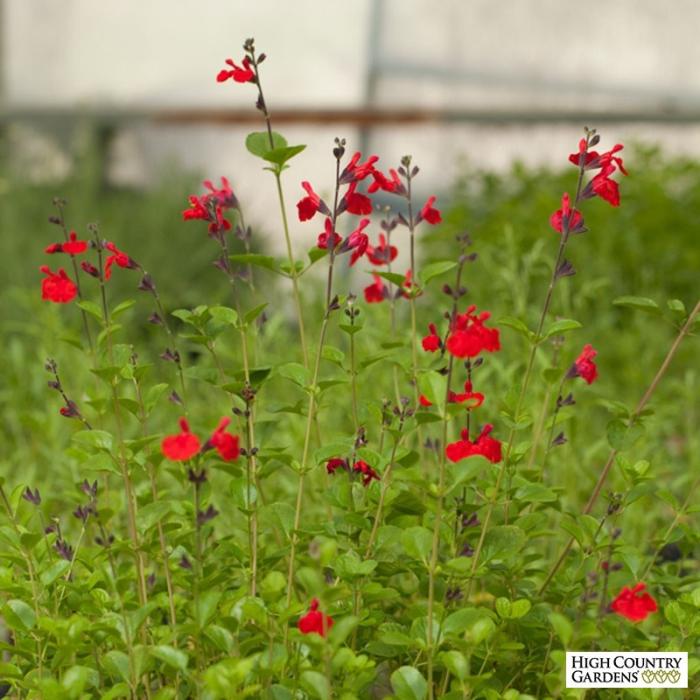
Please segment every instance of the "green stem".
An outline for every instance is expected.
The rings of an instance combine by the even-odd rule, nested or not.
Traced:
[[[688,333],[700,311],[700,301],[699,299],[676,337],[667,354],[649,386],[640,400],[635,410],[630,417],[627,430],[638,420],[646,405],[654,393],[678,350],[682,341]],[[613,448],[599,475],[598,479],[586,504],[582,510],[582,514],[590,514],[600,494],[618,454],[618,449]],[[558,570],[563,563],[576,538],[572,537],[567,543],[552,567],[539,590],[539,595],[542,595]]]

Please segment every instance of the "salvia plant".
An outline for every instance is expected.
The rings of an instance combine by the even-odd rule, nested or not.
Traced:
[[[136,259],[119,247],[118,236],[91,223],[80,236],[68,221],[76,214],[57,198],[41,286],[42,299],[54,303],[67,333],[47,361],[46,409],[64,415],[71,473],[26,485],[19,463],[2,485],[2,676],[5,694],[19,698],[267,698],[275,700],[306,698],[581,698],[563,685],[564,649],[696,650],[700,628],[698,568],[682,562],[677,533],[690,525],[696,479],[672,506],[667,527],[642,545],[627,538],[619,516],[656,492],[651,464],[634,456],[641,436],[654,428],[654,395],[700,311],[673,301],[668,308],[677,333],[660,367],[644,367],[649,379],[632,407],[610,397],[609,456],[587,462],[586,498],[563,488],[566,441],[581,451],[598,439],[576,415],[599,376],[596,358],[607,350],[586,341],[585,321],[559,316],[559,289],[577,285],[569,249],[586,246],[585,209],[593,197],[620,206],[621,144],[604,151],[597,131],[588,128],[570,157],[571,187],[543,228],[549,283],[541,290],[536,322],[514,315],[491,319],[488,289],[468,289],[479,248],[466,233],[456,236],[448,259],[424,262],[417,253],[420,239],[443,220],[435,196],[416,196],[420,170],[409,155],[385,168],[376,155],[360,155],[340,137],[329,147],[327,180],[313,183],[289,177],[290,161],[305,149],[274,131],[260,73],[265,58],[248,39],[240,63],[228,60],[216,79],[225,88],[248,90],[261,115],[262,130],[248,135],[246,146],[268,172],[279,203],[282,258],[256,252],[255,237],[234,187],[224,176],[190,197],[182,215],[210,252],[213,267],[199,271],[225,280],[226,300],[173,310],[158,283],[158,261]],[[139,301],[115,299],[109,280],[119,275],[131,278]],[[293,235],[304,226],[318,235],[315,247],[302,252]],[[651,302],[630,295],[616,301],[632,311]],[[139,351],[147,328],[160,349]],[[690,659],[691,685],[698,682],[699,661]],[[505,346],[512,348],[510,368],[498,358]],[[294,210],[284,196],[292,190],[300,198]]]

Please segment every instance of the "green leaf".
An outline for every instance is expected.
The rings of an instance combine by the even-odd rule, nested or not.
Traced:
[[[112,450],[113,441],[111,433],[101,430],[94,429],[92,430],[85,430],[79,431],[73,434],[73,440],[80,444],[101,449],[108,451]]]
[[[92,301],[88,300],[81,300],[83,301],[78,301],[76,305],[82,310],[98,319],[101,322],[103,322],[103,312],[99,305]]]
[[[394,284],[399,287],[403,286],[405,280],[405,276],[401,274],[397,273],[389,272],[378,272],[375,270],[370,270],[369,273],[371,274],[375,274],[384,279]]]
[[[68,698],[75,699],[82,697],[84,692],[87,687],[97,687],[99,684],[99,674],[95,669],[85,666],[76,665],[69,668],[65,673],[61,681],[62,686],[68,692]]]
[[[283,148],[287,147],[287,141],[282,135],[276,132],[272,131],[272,149],[270,142],[270,136],[266,130],[261,132],[253,132],[248,135],[246,139],[246,147],[249,152],[254,155],[263,158],[271,150]]]
[[[230,255],[229,258],[232,262],[238,263],[244,265],[251,265],[263,268],[275,272],[279,272],[279,266],[277,260],[273,257],[260,254],[249,253],[247,254],[238,254]]]
[[[268,306],[267,302],[259,305],[250,310],[244,314],[244,323],[249,324],[260,316],[264,310]]]
[[[3,606],[2,613],[6,624],[10,629],[22,631],[26,631],[34,627],[36,620],[36,616],[34,611],[30,605],[23,601],[18,599],[11,599]]]
[[[426,680],[417,668],[409,666],[402,666],[393,673],[390,678],[392,688],[394,692],[399,700],[423,700],[426,698],[428,689]]]
[[[124,681],[130,682],[129,659],[126,653],[116,650],[111,650],[102,657],[103,664],[107,671],[113,676],[120,678]]]
[[[415,559],[421,560],[427,564],[432,548],[433,533],[426,528],[418,526],[408,528],[404,531],[401,538],[402,544],[407,554]]]
[[[451,261],[439,261],[426,265],[421,271],[419,277],[424,285],[434,278],[443,274],[455,268],[458,263]]]
[[[465,680],[469,672],[469,668],[468,663],[464,655],[458,651],[453,650],[444,652],[439,655],[439,659],[451,674],[460,680]]]
[[[568,331],[577,329],[582,327],[582,324],[575,320],[571,319],[559,319],[551,324],[545,331],[540,340],[545,340],[553,336],[559,335]]]
[[[447,377],[435,371],[431,371],[423,374],[418,377],[418,385],[420,391],[441,413],[444,407],[447,391]]]
[[[49,586],[66,572],[70,566],[70,562],[62,559],[53,564],[41,573],[40,578],[42,585]]]
[[[513,602],[510,615],[512,619],[517,619],[525,616],[530,610],[532,606],[530,601],[526,599],[520,599]]]
[[[565,648],[567,648],[573,636],[574,629],[572,623],[563,615],[559,613],[553,612],[548,617],[549,621]]]
[[[514,330],[529,340],[533,339],[535,334],[529,330],[526,324],[521,320],[512,316],[504,316],[496,322],[496,326],[505,326]]]
[[[271,162],[281,166],[298,154],[305,150],[306,145],[298,145],[294,146],[289,146],[276,148],[268,151],[262,155],[262,158],[269,162]]]
[[[330,696],[330,688],[326,676],[315,671],[304,671],[301,675],[300,679],[302,687],[313,697],[322,700],[329,700]]]
[[[186,673],[188,662],[188,655],[181,650],[168,645],[158,645],[150,648],[150,653],[153,657],[162,661],[169,666],[181,672]]]
[[[214,306],[209,309],[212,320],[217,323],[224,325],[230,325],[235,326],[238,322],[238,314],[234,309],[223,306]]]
[[[635,296],[622,296],[615,299],[612,303],[617,306],[632,308],[656,315],[660,314],[661,310],[657,303],[653,299]]]
[[[310,378],[308,369],[299,363],[291,362],[277,366],[277,372],[279,376],[289,379],[300,387],[305,387],[309,384]]]
[[[614,449],[621,451],[628,449],[644,435],[645,431],[644,427],[639,423],[634,423],[629,427],[622,419],[615,419],[608,424],[607,429],[607,436],[610,446]]]
[[[512,610],[512,605],[509,599],[503,597],[499,597],[495,602],[495,608],[499,616],[503,619],[510,619]]]

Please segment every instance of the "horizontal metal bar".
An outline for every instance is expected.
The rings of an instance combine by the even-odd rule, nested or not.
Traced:
[[[424,124],[469,123],[491,125],[510,124],[565,123],[593,125],[604,123],[654,122],[687,124],[700,123],[700,109],[679,109],[652,107],[646,109],[613,111],[578,109],[571,110],[555,108],[508,110],[480,109],[400,108],[292,108],[275,110],[271,115],[274,124],[351,124],[361,127]],[[191,125],[202,124],[226,126],[261,124],[261,115],[253,110],[194,108],[142,108],[111,110],[77,109],[23,108],[0,111],[0,123],[23,121],[46,122],[70,122],[82,120],[92,120],[98,124],[108,126],[141,121],[175,125]]]

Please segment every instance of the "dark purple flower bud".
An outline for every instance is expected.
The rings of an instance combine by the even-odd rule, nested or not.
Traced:
[[[206,471],[204,469],[197,471],[193,469],[188,469],[188,479],[191,483],[200,485],[206,483],[207,481]]]
[[[556,274],[556,278],[560,278],[575,275],[576,273],[575,269],[571,263],[567,260],[563,260],[557,269]]]
[[[179,364],[180,360],[180,356],[177,350],[172,351],[167,347],[164,352],[160,354],[161,359]]]
[[[156,288],[152,278],[149,273],[145,273],[142,278],[138,286],[138,290],[143,291],[150,292],[154,292]]]
[[[23,493],[22,496],[25,500],[37,506],[41,505],[41,497],[38,488],[33,491],[30,487],[27,487]]]
[[[461,525],[463,530],[472,527],[479,526],[480,522],[476,513],[473,513],[469,515],[462,515],[462,521]]]
[[[552,441],[552,446],[558,446],[566,443],[567,442],[567,438],[566,438],[564,433],[560,432]]]
[[[557,407],[560,408],[566,406],[570,406],[576,403],[571,392],[565,397],[559,396],[557,400]]]
[[[448,588],[445,595],[445,599],[448,603],[457,601],[463,599],[463,594],[462,590],[458,587],[454,588]]]
[[[197,514],[197,523],[200,527],[216,517],[220,512],[212,506],[214,505],[210,505],[205,512],[200,510]]]
[[[178,393],[174,390],[173,390],[169,396],[169,401],[177,405],[183,405],[183,402],[181,398]]]
[[[61,558],[65,559],[66,561],[71,562],[73,559],[74,552],[72,547],[63,539],[57,539],[54,545],[55,549]]]
[[[474,550],[472,546],[468,543],[465,543],[460,552],[459,556],[466,557],[472,557],[474,554]]]
[[[192,568],[192,564],[184,553],[178,563],[180,567],[187,570],[191,570]]]
[[[98,268],[91,263],[86,261],[82,261],[81,264],[81,269],[87,274],[96,278],[100,278],[100,272]]]
[[[96,479],[91,485],[86,478],[81,485],[80,488],[84,493],[93,499],[96,499],[97,494],[98,483]]]

